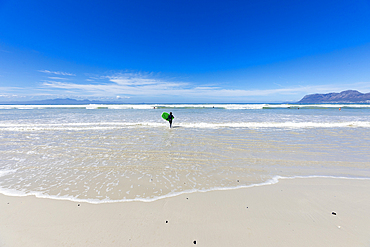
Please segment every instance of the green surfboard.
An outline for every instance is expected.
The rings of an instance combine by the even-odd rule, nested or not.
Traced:
[[[167,122],[168,120],[168,118],[169,114],[165,112],[162,113],[162,118],[166,120]]]
[[[166,120],[167,122],[168,120],[168,116],[171,114],[164,112],[162,114],[162,118]],[[173,118],[174,118],[174,117],[173,116]]]

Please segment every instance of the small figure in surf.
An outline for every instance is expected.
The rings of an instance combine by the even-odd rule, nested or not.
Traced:
[[[170,124],[170,129],[172,126],[172,120],[174,119],[174,115],[173,117],[172,113],[171,111],[167,119],[168,120]]]

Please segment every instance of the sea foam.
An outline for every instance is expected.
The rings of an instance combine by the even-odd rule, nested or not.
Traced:
[[[263,182],[254,184],[234,186],[230,187],[215,187],[207,189],[198,189],[186,190],[178,192],[171,192],[165,195],[157,196],[150,198],[119,199],[115,200],[107,199],[98,200],[100,199],[83,199],[72,196],[62,196],[50,195],[40,192],[35,191],[25,192],[19,191],[12,189],[8,189],[0,187],[0,193],[7,196],[25,197],[26,196],[34,196],[37,198],[57,200],[63,200],[75,202],[95,204],[115,203],[124,202],[152,202],[168,198],[179,196],[185,194],[199,193],[203,193],[215,191],[224,191],[241,189],[246,188],[251,188],[255,187],[272,185],[277,184],[279,180],[292,179],[308,179],[312,178],[335,179],[362,180],[370,180],[370,178],[362,177],[324,176],[319,176],[313,175],[311,176],[295,176],[289,177],[279,176],[275,176]]]

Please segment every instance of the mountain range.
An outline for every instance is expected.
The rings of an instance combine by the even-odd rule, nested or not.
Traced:
[[[346,90],[348,91],[343,91],[339,93],[317,94],[310,94],[305,96],[299,101],[296,103],[302,103],[306,104],[308,103],[312,104],[325,103],[370,103],[370,93],[365,94],[355,90]],[[34,101],[24,101],[0,102],[0,104],[11,105],[71,105],[99,104],[122,104],[122,102],[106,102],[94,100],[79,100],[67,98],[62,99],[58,98],[59,99],[50,99]]]
[[[317,94],[312,94],[304,96],[301,100],[296,103],[370,103],[370,93],[365,94],[355,90],[346,90],[348,91],[343,91],[339,93]]]

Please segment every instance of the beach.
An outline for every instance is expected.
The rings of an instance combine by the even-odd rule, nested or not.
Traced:
[[[175,246],[369,246],[370,242],[370,210],[370,199],[369,194],[370,180],[366,180],[330,178],[296,178],[294,179],[281,179],[277,184],[230,190],[184,194],[151,202],[128,202],[96,204],[37,198],[33,196],[15,197],[0,195],[0,230],[1,246]]]
[[[370,170],[370,126],[369,105],[340,105],[236,104],[108,105],[0,105],[0,229],[0,246],[369,246]],[[162,112],[174,112],[173,129],[161,116]]]
[[[178,1],[0,1],[0,75],[0,247],[171,247],[175,246],[238,247],[370,247],[370,1]]]

